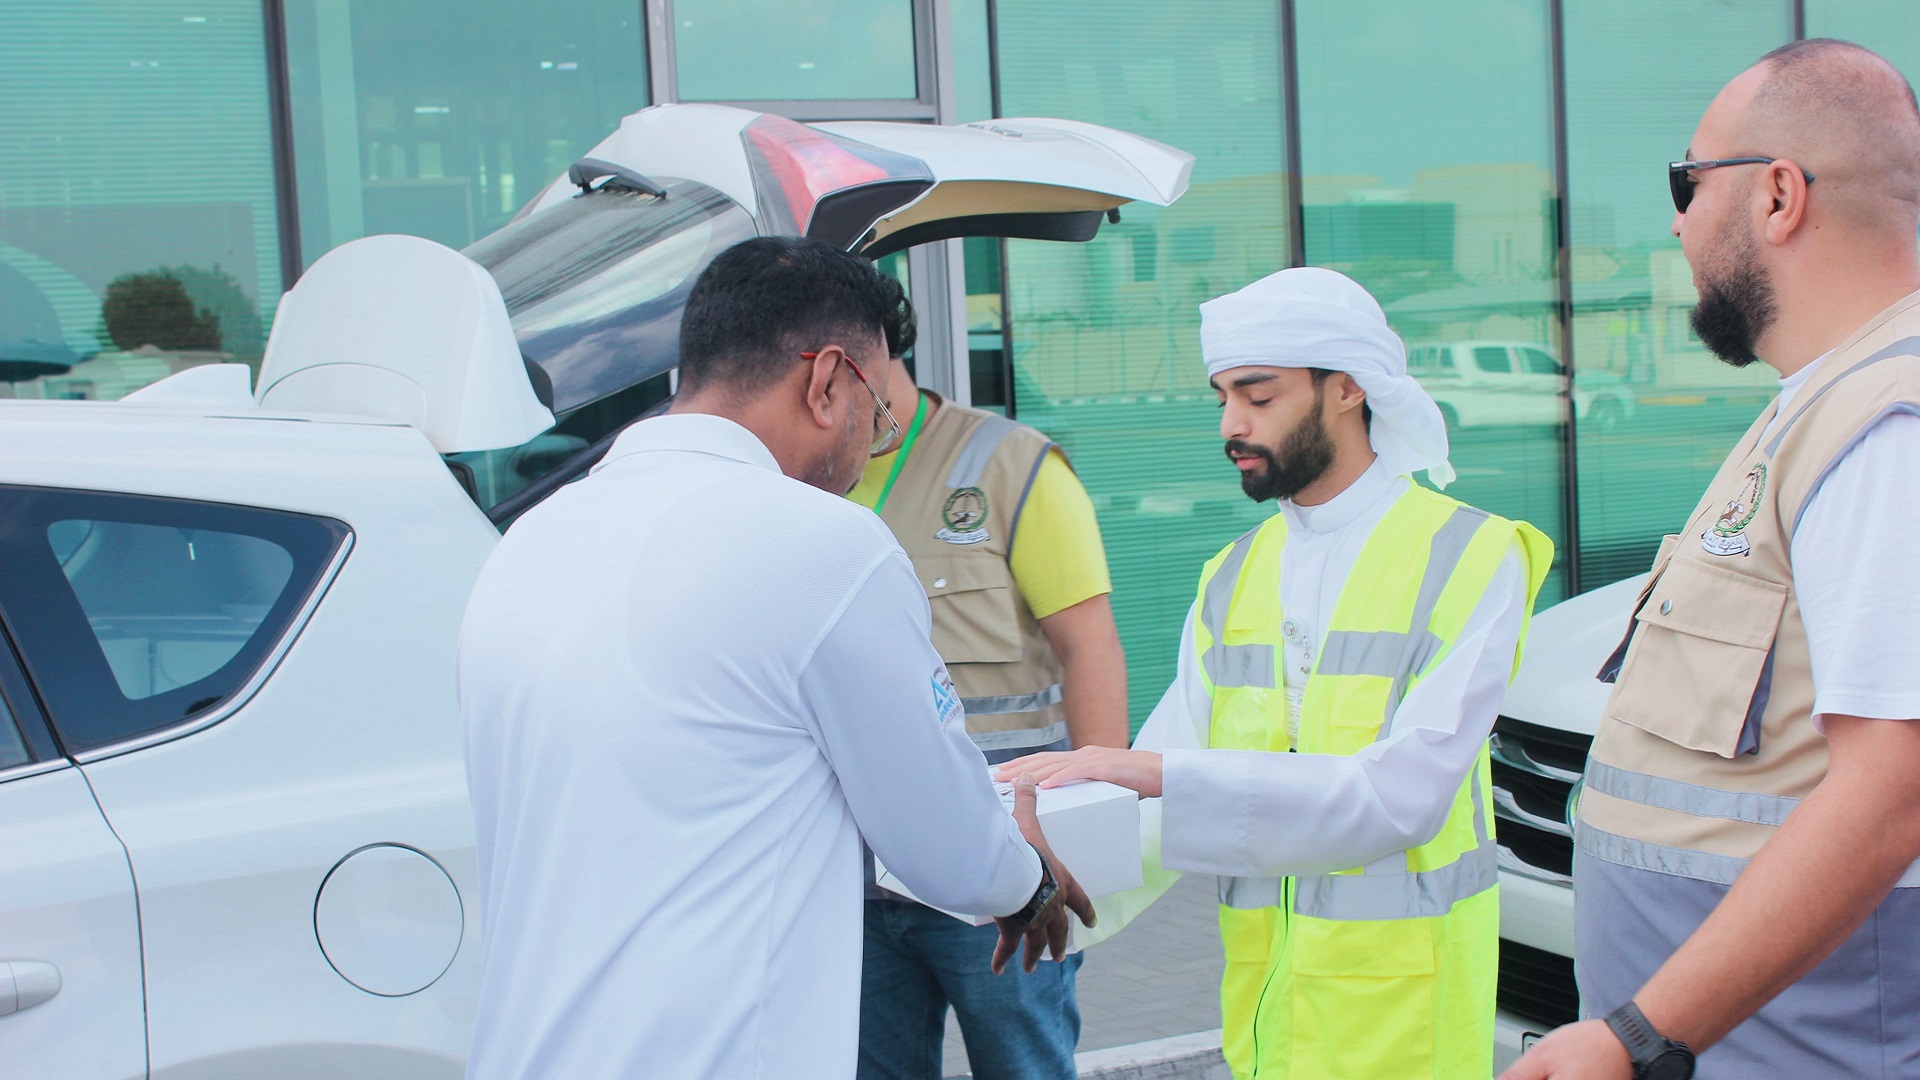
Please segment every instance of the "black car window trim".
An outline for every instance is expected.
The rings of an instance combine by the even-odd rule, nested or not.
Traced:
[[[59,680],[36,668],[32,642],[22,643],[16,654],[53,732],[72,761],[86,764],[180,738],[218,724],[248,703],[271,676],[304,629],[353,549],[354,533],[345,522],[315,514],[242,504],[121,492],[0,483],[0,498],[10,494],[64,500],[117,502],[123,510],[117,515],[99,515],[93,519],[182,527],[175,515],[194,510],[255,517],[282,516],[322,526],[330,539],[317,573],[304,566],[295,552],[294,576],[262,622],[262,635],[273,625],[272,638],[250,639],[234,659],[253,653],[253,668],[216,701],[173,720],[92,745],[72,746],[80,740],[60,732],[60,694],[49,695],[49,688]],[[77,600],[69,590],[64,599],[73,605],[65,619],[87,634],[89,643],[98,647]],[[7,588],[0,588],[0,620],[8,620],[17,631],[20,618],[7,612]],[[237,532],[279,542],[246,529],[219,529],[204,520],[185,527]],[[58,518],[87,517],[87,513],[61,511]],[[75,626],[64,626],[65,633],[76,634]]]
[[[0,783],[56,770],[71,764],[64,755],[25,676],[4,624],[0,624],[0,723],[12,724],[25,747],[29,760],[24,763],[0,769]]]

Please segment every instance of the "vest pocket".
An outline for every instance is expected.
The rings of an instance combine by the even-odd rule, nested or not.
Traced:
[[[915,561],[916,572],[927,594],[932,612],[932,643],[947,664],[986,663],[1018,663],[1025,655],[1018,609],[1019,600],[1010,570],[999,556],[983,552],[976,556],[924,557]]]
[[[1336,921],[1299,917],[1293,921],[1293,983],[1289,1075],[1300,1077],[1422,1077],[1444,1075],[1435,1065],[1437,961],[1431,920]]]
[[[1753,699],[1779,628],[1788,590],[1787,586],[1744,575],[1682,552],[1651,587],[1636,617],[1635,632],[1606,712],[1609,718],[1633,726],[1679,746],[1728,758],[1736,757]]]

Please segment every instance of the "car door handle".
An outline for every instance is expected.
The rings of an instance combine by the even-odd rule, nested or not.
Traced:
[[[0,962],[0,1016],[12,1014],[44,1002],[57,994],[63,984],[58,970],[53,964],[37,961]]]

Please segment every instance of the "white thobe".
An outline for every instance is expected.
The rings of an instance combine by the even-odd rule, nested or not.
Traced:
[[[1406,695],[1392,716],[1389,735],[1351,756],[1208,748],[1212,704],[1193,657],[1193,610],[1189,611],[1181,640],[1177,676],[1134,741],[1134,748],[1163,753],[1162,797],[1142,802],[1147,881],[1142,890],[1100,900],[1098,929],[1076,933],[1076,944],[1090,944],[1118,930],[1186,871],[1232,876],[1299,876],[1352,868],[1429,841],[1443,827],[1453,799],[1487,739],[1514,670],[1517,644],[1526,616],[1528,568],[1525,554],[1516,540],[1451,650]],[[1411,483],[1375,464],[1343,492],[1317,507],[1280,503],[1289,528],[1282,554],[1280,597],[1284,620],[1281,681],[1294,699],[1326,638],[1328,619],[1371,531]]]
[[[919,895],[945,908],[991,916],[1019,910],[1039,884],[1039,863],[994,792],[929,632],[929,605],[909,561],[885,526],[866,509],[783,476],[769,450],[744,428],[715,416],[671,415],[640,422],[621,436],[591,476],[558,492],[515,524],[481,572],[463,622],[458,678],[476,833],[485,955],[469,1078],[851,1078],[855,1072],[862,940],[862,838]]]

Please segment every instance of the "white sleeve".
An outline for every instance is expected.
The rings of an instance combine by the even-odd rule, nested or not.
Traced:
[[[1526,615],[1527,561],[1516,541],[1449,654],[1406,695],[1392,718],[1391,734],[1352,756],[1224,750],[1168,750],[1163,764],[1163,861],[1170,867],[1226,875],[1269,876],[1317,874],[1355,867],[1429,841],[1443,827],[1454,797],[1488,737],[1513,671],[1518,640]]]
[[[927,599],[904,553],[891,552],[851,597],[802,670],[798,686],[810,731],[833,769],[859,830],[877,857],[927,904],[967,914],[998,916],[1020,910],[1040,882],[1039,860],[996,793],[982,756],[967,735],[965,717],[945,667],[930,641]]]
[[[1131,745],[1133,749],[1162,752],[1171,749],[1190,749],[1206,746],[1211,711],[1209,697],[1193,671],[1192,656],[1193,610],[1189,610],[1179,647],[1177,675]],[[1140,804],[1143,883],[1140,887],[1094,899],[1098,924],[1090,929],[1073,920],[1073,949],[1089,947],[1111,937],[1157,901],[1181,876],[1179,871],[1166,869],[1161,863],[1161,798],[1146,798]]]
[[[1901,720],[1920,719],[1920,566],[1914,555],[1915,538],[1920,536],[1920,499],[1915,499],[1913,472],[1920,459],[1920,416],[1897,412],[1882,419],[1841,459],[1808,502],[1790,542],[1795,593],[1807,633],[1815,691],[1815,722],[1830,714]]]

